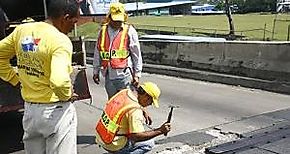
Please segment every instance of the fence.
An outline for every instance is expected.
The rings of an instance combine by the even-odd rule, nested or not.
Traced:
[[[134,25],[140,34],[156,34],[175,35],[196,36],[220,37],[227,38],[228,36],[229,30],[211,29],[204,28],[188,27],[180,27],[166,26],[146,25],[141,25],[137,24],[135,25]],[[265,24],[264,28],[259,28],[240,31],[235,31],[235,36],[237,40],[270,40],[272,32],[273,31],[267,30],[267,25]]]
[[[274,19],[273,22],[272,39],[273,40],[281,38],[284,40],[285,40],[289,41],[290,29],[290,20],[284,19]]]

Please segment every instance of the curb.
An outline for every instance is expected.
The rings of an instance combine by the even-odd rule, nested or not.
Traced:
[[[165,75],[184,78],[198,80],[225,84],[237,86],[240,86],[248,88],[259,89],[271,92],[274,92],[284,94],[290,94],[290,83],[288,82],[273,81],[254,78],[239,76],[219,73],[207,71],[203,71],[176,67],[162,65],[150,64],[143,64],[143,71],[147,73]],[[92,64],[93,58],[89,57],[87,57],[87,64]]]
[[[250,88],[259,89],[268,91],[273,92],[285,94],[290,94],[290,83],[286,82],[272,81],[254,78],[238,76],[225,74],[206,71],[194,70],[192,69],[180,68],[169,66],[160,65],[144,64],[143,67],[143,71],[149,73],[159,74],[178,77],[197,80],[213,82],[245,87]]]

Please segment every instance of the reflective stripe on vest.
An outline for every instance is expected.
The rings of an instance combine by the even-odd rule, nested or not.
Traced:
[[[140,108],[140,107],[136,101],[131,99],[128,95],[129,90],[128,89],[124,89],[112,97],[106,105],[104,112],[102,114],[101,118],[98,122],[96,128],[96,130],[102,140],[105,144],[111,144],[113,140],[119,130],[121,121],[122,121],[124,115],[129,111],[136,108]]]
[[[102,65],[105,69],[107,67],[109,62],[112,68],[123,68],[127,67],[127,59],[129,55],[128,48],[128,33],[129,25],[125,24],[123,25],[123,29],[119,31],[119,32],[112,42],[111,47],[110,49],[110,39],[107,30],[108,25],[106,24],[102,26],[101,35],[99,36],[98,49],[100,53],[100,56],[102,60]]]

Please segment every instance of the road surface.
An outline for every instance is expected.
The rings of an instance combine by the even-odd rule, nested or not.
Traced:
[[[177,105],[180,107],[174,110],[172,122],[172,130],[167,137],[161,136],[155,139],[162,140],[187,133],[201,130],[241,120],[242,119],[289,108],[290,108],[290,96],[253,89],[199,81],[166,76],[160,75],[143,73],[141,81],[152,81],[159,85],[161,89],[160,108],[149,107],[148,110],[153,120],[153,125],[149,127],[155,128],[157,127],[166,121],[169,110],[168,105]],[[101,113],[101,110],[104,105],[107,98],[104,87],[104,82],[101,78],[101,84],[99,85],[94,84],[92,78],[92,68],[88,67],[87,71],[89,84],[93,98],[91,106],[89,100],[81,101],[75,103],[78,115],[78,153],[83,154],[103,153],[106,152],[97,146],[94,141],[95,125]],[[13,136],[17,136],[17,132],[12,133],[13,130],[18,131],[18,139],[20,131],[14,126],[8,126],[11,134],[5,132],[1,131],[0,143],[7,143],[13,140]],[[17,154],[24,154],[23,149],[20,144],[11,143],[9,150]],[[1,129],[4,129],[3,124],[9,122],[1,117]],[[0,147],[0,153],[5,153],[7,148]],[[9,139],[1,136],[10,136]],[[12,139],[10,138],[13,133]]]

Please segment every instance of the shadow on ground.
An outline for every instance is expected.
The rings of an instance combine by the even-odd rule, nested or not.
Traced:
[[[88,145],[96,144],[95,141],[95,136],[77,136],[77,144],[90,144]]]
[[[20,151],[24,149],[24,146],[22,140],[23,133],[22,122],[22,113],[16,112],[10,112],[8,113],[1,113],[0,116],[0,124],[1,122],[0,131],[0,153],[3,154],[15,152]]]

